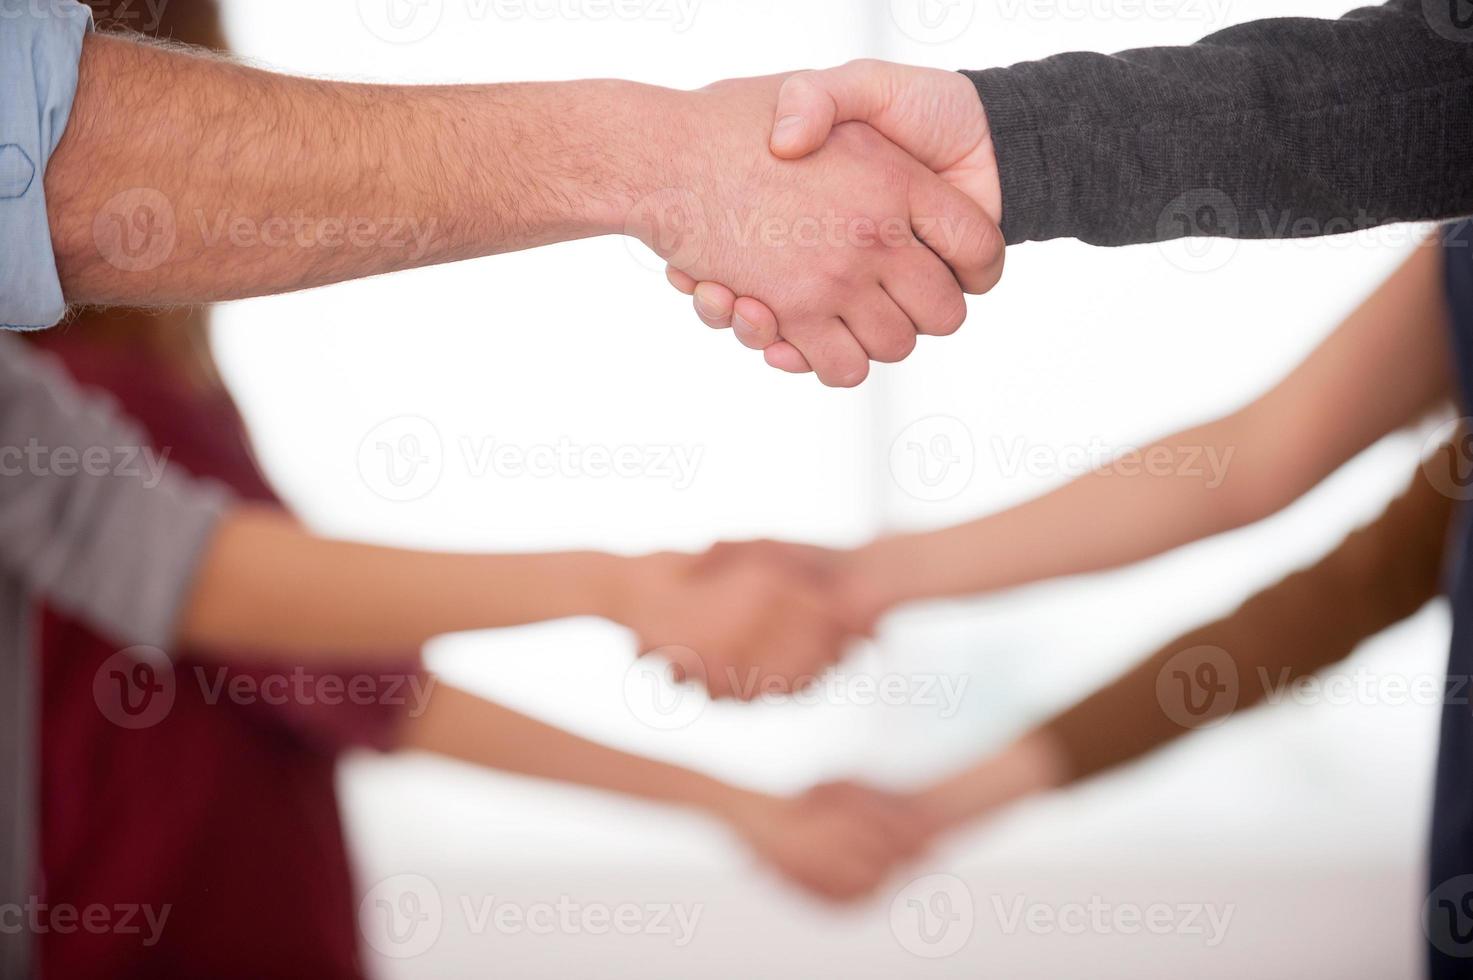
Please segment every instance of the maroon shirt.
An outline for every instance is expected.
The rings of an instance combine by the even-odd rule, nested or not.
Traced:
[[[75,922],[57,917],[35,937],[45,980],[80,978],[256,977],[286,975],[328,979],[361,977],[355,895],[335,791],[335,762],[340,750],[353,745],[391,748],[411,690],[406,682],[390,698],[389,687],[418,674],[418,657],[402,657],[402,666],[336,674],[343,679],[369,677],[383,697],[348,699],[326,672],[224,670],[251,682],[249,690],[290,702],[279,706],[225,695],[219,661],[195,660],[184,651],[173,668],[174,702],[160,721],[133,730],[113,723],[102,708],[108,697],[94,693],[94,678],[109,691],[108,661],[118,650],[77,622],[48,609],[42,616],[42,886],[45,903],[75,908]],[[172,465],[223,483],[245,500],[276,501],[251,457],[242,420],[224,394],[202,395],[171,377],[150,357],[116,345],[92,346],[60,336],[46,342],[80,382],[110,391]],[[140,912],[127,924],[137,932],[81,928],[87,908],[100,905],[110,910],[110,922],[123,925],[122,905],[152,907],[153,924]],[[275,686],[255,686],[273,673]]]

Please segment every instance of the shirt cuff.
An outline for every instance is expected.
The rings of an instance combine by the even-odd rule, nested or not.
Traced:
[[[92,23],[91,8],[74,0],[29,0],[0,9],[0,329],[37,329],[53,325],[64,315],[65,305],[52,248],[44,189],[46,166],[67,125],[77,86],[82,40]]]
[[[1012,245],[1055,237],[1047,228],[1052,207],[1051,188],[1053,184],[1039,137],[1038,125],[1024,89],[1007,68],[963,72],[978,89],[987,117],[999,173],[1002,207],[1001,227],[1006,243]]]

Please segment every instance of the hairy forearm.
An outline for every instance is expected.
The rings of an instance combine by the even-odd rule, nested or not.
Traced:
[[[760,796],[696,772],[613,749],[536,720],[463,691],[440,684],[424,713],[407,723],[403,748],[426,751],[492,769],[599,789],[653,801],[672,803],[724,816]]]
[[[581,615],[621,616],[620,583],[628,560],[594,553],[487,555],[419,552],[332,540],[314,536],[282,511],[242,508],[224,517],[205,555],[179,627],[178,643],[207,654],[210,650],[282,658],[352,656],[358,661],[377,650],[396,656],[434,636],[459,631],[509,626]]]
[[[679,94],[617,81],[465,86],[393,86],[337,83],[265,72],[210,56],[107,36],[91,36],[85,42],[78,93],[68,127],[46,172],[46,195],[59,272],[68,302],[145,304],[222,300],[298,289],[357,277],[621,231],[631,204],[650,191],[675,182],[662,168],[673,164],[663,144],[680,123],[666,102]]]

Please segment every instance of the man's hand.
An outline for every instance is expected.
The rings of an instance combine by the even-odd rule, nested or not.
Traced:
[[[703,683],[713,697],[749,700],[764,694],[787,693],[810,683],[841,658],[848,636],[821,590],[800,573],[753,558],[738,558],[711,568],[698,556],[664,553],[631,560],[621,580],[613,617],[636,631],[642,653],[659,655],[672,663],[677,681]]]
[[[749,347],[769,347],[781,336],[828,385],[853,386],[866,378],[869,360],[896,362],[912,352],[917,334],[948,335],[960,327],[967,312],[962,288],[979,293],[992,287],[1000,272],[1001,239],[995,222],[978,203],[867,126],[853,122],[837,125],[821,148],[797,161],[779,160],[768,151],[773,113],[780,111],[783,77],[726,81],[683,97],[670,126],[677,184],[636,204],[627,229],[655,249],[685,279],[718,281],[761,301],[763,317],[737,326]],[[706,317],[711,326],[730,326],[730,318]]]
[[[725,815],[758,855],[796,885],[821,898],[841,902],[861,900],[882,885],[899,863],[918,856],[926,840],[919,825],[910,819],[907,799],[854,784],[836,784],[816,788],[792,799],[760,797]]]
[[[616,81],[450,86],[363,85],[291,77],[113,37],[86,38],[71,117],[44,176],[56,269],[68,302],[104,305],[192,303],[270,294],[393,271],[606,234],[635,234],[691,276],[723,282],[759,299],[783,320],[784,335],[829,385],[852,385],[864,380],[870,357],[895,361],[910,352],[916,332],[947,333],[959,327],[967,309],[959,285],[985,289],[995,275],[996,229],[979,206],[867,126],[841,125],[822,149],[798,161],[779,161],[767,148],[783,77],[726,82],[693,93]]]
[[[770,140],[772,153],[781,159],[801,159],[827,144],[836,127],[853,121],[868,124],[978,204],[994,225],[1000,224],[1002,209],[999,179],[986,114],[972,82],[960,73],[865,60],[824,71],[798,73],[787,78],[780,93]],[[702,320],[715,327],[732,326],[744,345],[765,347],[768,363],[794,373],[810,369],[802,350],[784,342],[766,343],[780,320],[777,312],[731,283],[671,267],[671,284],[694,297]],[[990,289],[1002,271],[1003,247],[1000,233],[993,242]]]

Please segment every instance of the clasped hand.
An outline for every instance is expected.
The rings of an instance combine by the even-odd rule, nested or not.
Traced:
[[[741,344],[764,351],[768,364],[793,373],[813,371],[826,386],[852,387],[866,379],[871,361],[897,362],[911,354],[920,335],[946,336],[960,328],[968,313],[963,293],[984,294],[1000,280],[1004,260],[1000,191],[985,112],[972,82],[959,73],[857,61],[829,71],[720,82],[694,94],[697,132],[681,135],[696,146],[701,165],[688,169],[682,185],[647,196],[632,209],[626,229],[668,260],[671,284],[694,297],[698,314],[710,327],[732,328]]]

